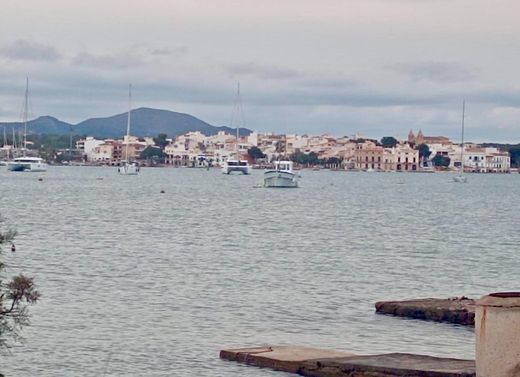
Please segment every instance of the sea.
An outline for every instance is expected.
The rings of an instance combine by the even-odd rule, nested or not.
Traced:
[[[374,173],[301,170],[301,187],[296,189],[261,189],[262,171],[254,171],[251,176],[224,175],[218,170],[179,168],[143,168],[139,176],[120,176],[114,167],[50,167],[46,173],[16,173],[0,170],[0,211],[5,225],[17,230],[16,253],[5,247],[2,257],[8,265],[3,277],[22,273],[33,277],[42,296],[40,302],[29,308],[31,325],[22,329],[23,341],[0,353],[0,372],[15,377],[96,376],[211,376],[282,377],[286,374],[219,360],[220,349],[271,344],[310,346],[363,354],[405,352],[456,358],[474,358],[474,332],[472,328],[374,314],[374,302],[381,300],[466,296],[476,298],[491,292],[519,290],[520,254],[520,174],[499,175],[469,174],[467,184],[453,183],[453,174]]]

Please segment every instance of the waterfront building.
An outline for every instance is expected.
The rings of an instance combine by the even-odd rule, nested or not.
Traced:
[[[419,151],[411,147],[409,144],[405,143],[406,144],[399,144],[392,148],[384,148],[384,161],[382,166],[382,170],[389,171],[417,171],[419,167]]]
[[[377,145],[373,142],[367,141],[366,142],[358,144],[354,152],[355,160],[355,168],[359,170],[383,170],[384,151],[383,147]]]
[[[93,158],[95,148],[105,143],[105,140],[99,140],[93,137],[89,136],[87,138],[81,139],[76,142],[76,149],[79,150],[86,160],[87,161],[95,161],[94,156]]]
[[[111,139],[107,139],[101,144],[94,148],[91,153],[91,161],[101,163],[110,163],[114,160],[120,160],[122,155],[122,142]]]

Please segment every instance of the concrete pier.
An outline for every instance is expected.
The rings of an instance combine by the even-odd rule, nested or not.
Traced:
[[[355,355],[348,353],[302,347],[284,346],[274,346],[269,346],[227,350],[222,350],[219,356],[223,359],[241,362],[260,367],[265,367],[309,377],[440,377],[475,377],[475,363],[471,360],[465,360],[441,358],[420,355],[404,354],[399,353],[378,355]]]
[[[335,358],[349,356],[353,356],[353,354],[314,348],[295,346],[266,346],[259,347],[223,350],[220,353],[220,358],[243,363],[260,367],[266,367],[271,369],[293,373],[297,373],[305,361],[316,359],[322,359]]]
[[[436,321],[439,322],[447,322],[455,324],[470,326],[474,326],[475,322],[475,300],[464,297],[459,298],[443,299],[433,298],[399,301],[383,301],[375,303],[376,312],[380,314],[385,314],[416,319]]]

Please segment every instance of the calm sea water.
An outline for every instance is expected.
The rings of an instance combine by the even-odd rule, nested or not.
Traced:
[[[473,359],[473,330],[464,327],[374,315],[375,300],[468,295],[476,297],[494,291],[518,289],[520,229],[519,175],[469,175],[469,184],[452,184],[451,174],[381,174],[303,171],[302,188],[289,190],[253,188],[261,179],[261,171],[249,176],[224,176],[218,171],[187,169],[143,169],[141,176],[118,176],[114,168],[54,167],[41,174],[0,172],[1,203],[0,212],[19,232],[16,253],[3,251],[9,265],[8,274],[24,272],[35,277],[43,296],[40,303],[31,308],[32,325],[24,330],[25,343],[12,348],[10,355],[1,355],[1,371],[9,376],[280,376],[284,374],[218,360],[220,348],[269,344],[297,344],[363,353],[388,352],[409,352]]]

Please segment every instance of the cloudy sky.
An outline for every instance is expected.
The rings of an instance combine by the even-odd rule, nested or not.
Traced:
[[[346,135],[358,133],[378,138],[385,135],[405,137],[410,129],[422,129],[426,135],[446,135],[459,140],[462,98],[467,102],[467,138],[476,141],[520,142],[520,1],[516,0],[231,0],[4,0],[0,16],[0,121],[19,121],[26,75],[30,79],[31,111],[34,116],[51,115],[73,123],[92,117],[108,116],[126,111],[127,103],[127,84],[132,81],[135,107],[147,106],[189,113],[214,125],[229,125],[237,80],[241,83],[246,126],[261,131]]]

